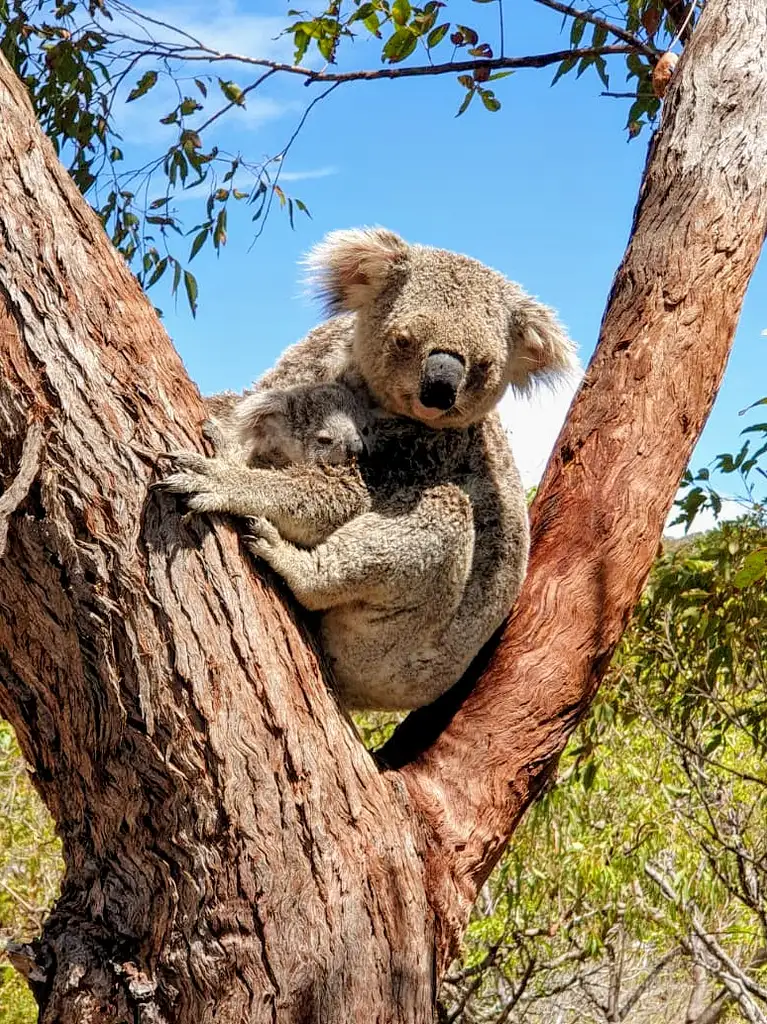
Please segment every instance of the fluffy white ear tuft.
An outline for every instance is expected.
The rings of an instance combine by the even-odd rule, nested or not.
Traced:
[[[578,368],[575,347],[552,309],[522,293],[516,295],[511,305],[509,327],[509,357],[507,378],[512,387],[521,392],[528,392],[537,384],[555,385],[575,373]]]
[[[232,411],[232,417],[240,437],[246,437],[259,429],[267,418],[274,416],[285,416],[288,410],[289,392],[276,389],[265,389],[267,390],[253,392],[236,404]]]
[[[383,228],[363,228],[331,232],[308,254],[304,262],[310,287],[319,297],[329,315],[361,309],[379,293],[392,269],[406,258],[408,250],[407,243],[394,233]]]

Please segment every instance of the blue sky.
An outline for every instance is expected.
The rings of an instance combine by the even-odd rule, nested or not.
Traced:
[[[379,223],[414,241],[462,251],[495,267],[557,309],[577,344],[584,365],[592,353],[610,284],[626,244],[649,134],[628,144],[624,130],[627,101],[600,97],[601,83],[588,70],[580,80],[567,76],[551,88],[553,69],[522,71],[494,84],[503,109],[491,115],[476,101],[460,119],[454,116],[463,93],[452,77],[359,83],[343,86],[315,108],[287,157],[281,183],[309,205],[313,219],[298,215],[294,232],[277,209],[256,243],[247,214],[229,220],[229,240],[219,259],[204,249],[191,266],[200,282],[200,309],[194,321],[181,299],[176,308],[161,284],[151,294],[189,371],[204,393],[246,386],[319,320],[319,312],[302,293],[298,263],[303,253],[329,229]],[[763,258],[749,289],[727,378],[693,460],[697,466],[736,446],[742,408],[767,393],[767,264]],[[274,40],[289,5],[241,1],[145,7],[223,50],[290,59],[290,43]],[[221,125],[216,140],[221,147],[257,158],[280,150],[291,135],[307,101],[318,89],[271,79],[244,113],[238,110]],[[527,481],[534,482],[543,467],[569,401],[565,394],[524,403],[506,398],[502,412],[512,431],[512,445]],[[561,17],[529,0],[507,6],[506,53],[516,55],[566,48],[569,36],[560,33]],[[162,114],[158,97],[126,108],[126,153],[132,158],[158,154],[164,135],[151,119]],[[446,12],[451,21],[493,26],[497,5],[452,0]],[[374,47],[358,44],[346,53],[347,66],[380,67]],[[203,218],[200,204],[190,199],[176,205],[190,227]],[[626,75],[616,57],[611,86],[620,91]],[[243,86],[252,79],[239,68],[226,72]]]

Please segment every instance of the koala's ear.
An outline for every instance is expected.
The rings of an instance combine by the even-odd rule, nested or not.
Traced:
[[[558,378],[568,378],[578,367],[574,346],[553,310],[521,292],[514,296],[510,304],[509,337],[509,360],[507,366],[507,378],[512,387],[526,393],[539,383],[555,384]]]
[[[252,393],[237,403],[233,410],[233,418],[241,434],[245,435],[258,430],[269,417],[286,417],[289,410],[290,392],[277,389],[267,389]]]
[[[392,270],[406,259],[408,251],[407,243],[394,233],[382,228],[365,228],[331,232],[305,258],[309,286],[319,297],[329,315],[350,311],[356,311],[371,301],[381,290]]]

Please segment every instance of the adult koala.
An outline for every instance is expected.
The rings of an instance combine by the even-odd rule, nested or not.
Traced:
[[[360,708],[413,708],[429,703],[453,685],[510,611],[526,572],[529,538],[524,491],[495,408],[508,386],[523,392],[574,367],[574,349],[552,311],[525,294],[520,287],[475,260],[451,252],[407,243],[389,230],[371,229],[334,232],[311,253],[307,263],[332,317],[286,353],[257,385],[257,390],[338,381],[364,398],[376,416],[368,456],[358,468],[252,469],[225,456],[207,460],[196,454],[176,454],[177,472],[164,482],[167,489],[185,494],[190,509],[258,517],[250,547],[282,574],[304,606],[322,612],[322,634],[345,705]]]

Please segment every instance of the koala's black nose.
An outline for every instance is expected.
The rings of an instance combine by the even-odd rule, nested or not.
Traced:
[[[420,399],[423,406],[448,411],[455,403],[456,397],[465,373],[464,361],[458,356],[447,352],[432,352],[427,358],[421,382]]]

